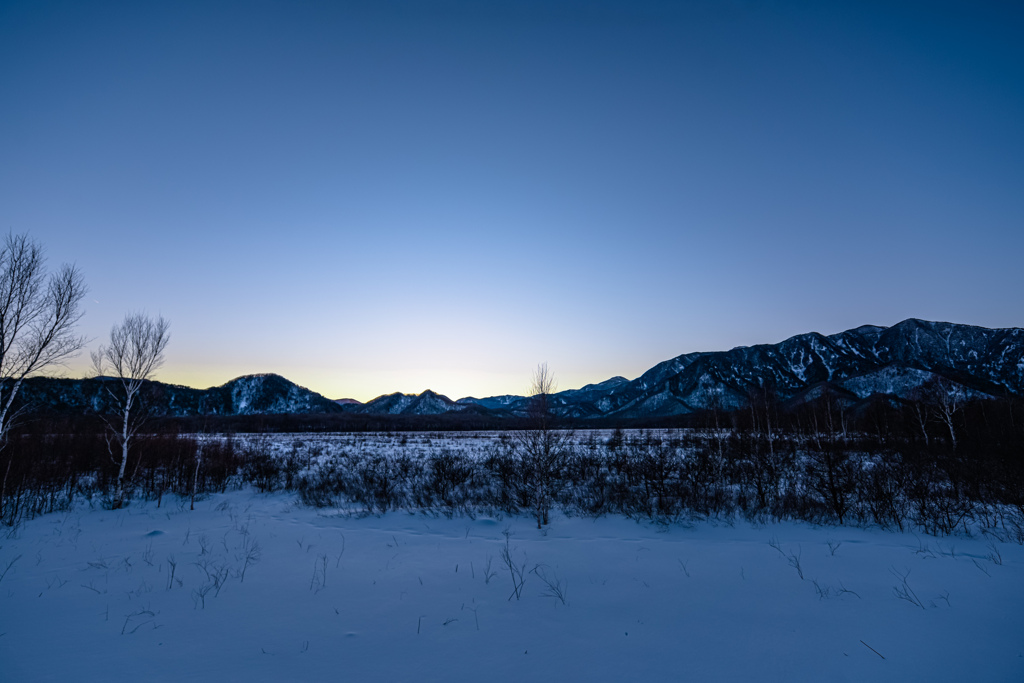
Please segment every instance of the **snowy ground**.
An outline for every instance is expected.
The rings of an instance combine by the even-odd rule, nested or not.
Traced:
[[[482,458],[499,446],[503,438],[510,438],[506,433],[492,431],[442,432],[391,432],[317,433],[313,432],[268,434],[264,433],[237,433],[229,437],[219,434],[206,435],[201,438],[223,442],[227,438],[232,438],[237,448],[260,449],[278,457],[294,454],[314,464],[321,459],[344,452],[357,453],[366,456],[402,454],[411,458],[422,458],[447,449],[472,458]],[[574,433],[576,443],[585,443],[588,439],[603,443],[611,435],[611,430],[587,430]],[[664,434],[666,430],[646,430],[651,434]]]
[[[861,529],[709,522],[664,527],[620,518],[581,519],[557,516],[543,533],[528,518],[453,518],[397,513],[365,518],[300,508],[288,494],[262,496],[245,490],[206,498],[192,511],[176,501],[137,503],[122,511],[87,509],[30,520],[0,545],[0,681],[212,680],[219,681],[351,680],[366,681],[1024,681],[1024,547],[983,538],[938,538]],[[525,578],[519,600],[501,553],[505,547]]]

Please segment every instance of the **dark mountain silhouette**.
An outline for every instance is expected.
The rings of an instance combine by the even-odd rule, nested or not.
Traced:
[[[567,418],[644,418],[686,414],[716,407],[728,411],[748,406],[751,396],[766,392],[779,401],[793,406],[827,392],[852,403],[878,395],[907,399],[938,379],[958,388],[968,397],[1024,396],[1024,328],[991,329],[967,325],[909,319],[889,328],[867,325],[829,336],[813,332],[795,336],[779,343],[735,348],[729,351],[688,353],[662,362],[632,381],[620,377],[551,395],[550,404],[556,413]],[[497,417],[527,415],[529,398],[511,395],[453,400],[429,390],[417,395],[394,393],[362,403],[348,399],[333,401],[274,374],[242,376],[218,387],[203,390],[149,381],[144,394],[151,413],[158,416],[306,414],[333,413],[372,415],[437,415],[460,412]],[[72,379],[30,378],[21,389],[20,402],[28,411],[83,414],[107,411],[112,403],[107,389],[113,386],[111,378]]]

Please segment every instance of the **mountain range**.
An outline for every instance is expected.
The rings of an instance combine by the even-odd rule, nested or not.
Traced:
[[[639,418],[681,415],[716,407],[726,410],[744,408],[753,392],[770,390],[778,400],[797,405],[827,389],[851,404],[879,395],[905,399],[937,379],[947,381],[972,397],[1024,396],[1024,328],[992,329],[959,324],[910,319],[889,327],[867,325],[828,336],[813,332],[795,336],[779,343],[740,347],[727,351],[684,354],[658,364],[634,380],[619,377],[551,395],[549,403],[556,414],[569,418]],[[242,376],[221,386],[203,390],[151,381],[146,387],[152,412],[159,415],[180,416],[206,414],[231,415],[338,413],[373,415],[434,415],[463,412],[501,417],[526,414],[530,398],[513,395],[453,400],[429,390],[417,395],[394,393],[361,403],[347,399],[333,401],[274,374]],[[101,412],[109,408],[108,378],[72,379],[32,378],[22,388],[22,399],[30,409],[79,412]]]
[[[276,374],[257,374],[237,378],[222,385],[204,390],[154,381],[146,382],[142,392],[150,412],[158,416],[233,415],[305,414],[342,412],[343,408],[338,403],[297,385]],[[114,403],[111,391],[116,392],[116,380],[108,377],[73,379],[34,377],[26,380],[19,394],[20,403],[30,411],[66,413],[105,413],[113,410]]]

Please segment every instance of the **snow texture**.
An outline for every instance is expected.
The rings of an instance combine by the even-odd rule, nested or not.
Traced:
[[[218,681],[348,680],[371,681],[800,681],[1024,681],[1024,547],[986,537],[938,538],[877,530],[787,523],[761,525],[732,519],[662,525],[616,517],[572,518],[556,515],[542,532],[531,519],[482,513],[474,518],[403,512],[367,517],[358,510],[316,510],[299,507],[291,494],[257,495],[245,489],[209,497],[192,510],[174,498],[111,512],[82,503],[71,512],[35,518],[0,541],[0,678],[4,681],[108,681],[114,675],[149,681],[213,680]],[[422,435],[421,448],[476,447],[472,436]],[[519,599],[502,551],[524,572]],[[290,435],[274,438],[275,450],[285,450],[298,435]]]

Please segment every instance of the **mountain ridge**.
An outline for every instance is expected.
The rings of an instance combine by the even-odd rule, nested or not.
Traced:
[[[660,362],[632,381],[620,376],[551,394],[548,405],[560,417],[584,420],[595,418],[635,419],[681,415],[711,409],[735,410],[748,405],[751,397],[766,392],[780,401],[796,405],[827,390],[846,401],[856,402],[878,395],[909,399],[940,380],[972,397],[1024,396],[1024,328],[989,328],[911,318],[889,327],[866,325],[826,336],[815,331],[792,336],[778,343],[735,347],[727,351],[688,353]],[[390,393],[363,403],[349,399],[331,400],[273,373],[241,376],[214,388],[198,389],[152,381],[146,383],[147,400],[154,414],[165,416],[340,413],[370,415],[437,415],[460,412],[502,417],[527,415],[530,398],[516,395],[453,399],[428,389],[420,394]],[[52,412],[91,413],[109,411],[113,405],[104,385],[110,378],[68,379],[37,377],[25,381],[20,397],[21,405]]]
[[[249,415],[339,413],[344,410],[340,405],[275,373],[261,373],[238,377],[218,386],[202,389],[154,381],[144,381],[143,394],[152,415],[176,417],[204,415]],[[25,380],[18,397],[19,405],[31,411],[77,414],[114,412],[113,399],[105,385],[116,380],[108,377],[77,379],[42,377],[33,377]]]

